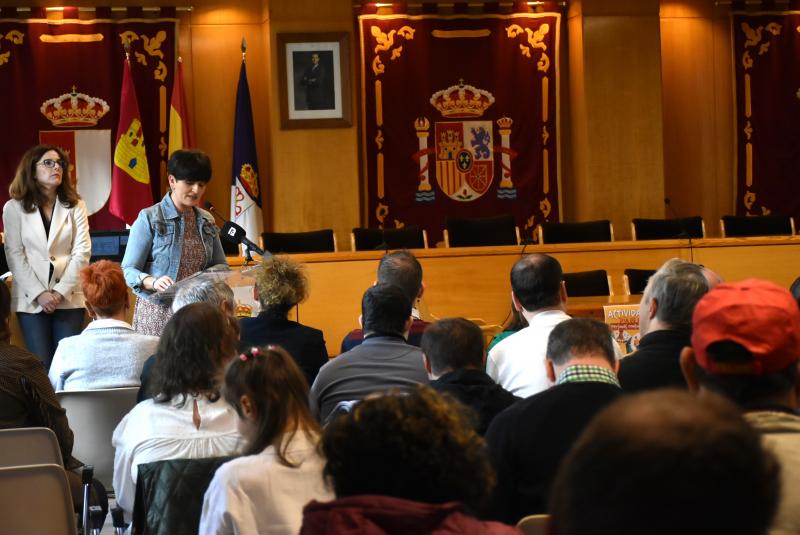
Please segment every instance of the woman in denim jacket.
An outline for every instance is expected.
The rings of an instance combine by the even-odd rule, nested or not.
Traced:
[[[193,150],[178,150],[172,154],[168,163],[168,178],[170,190],[159,203],[141,211],[132,227],[122,265],[127,283],[138,297],[135,305],[133,326],[136,331],[145,334],[159,336],[171,313],[169,306],[160,304],[152,299],[153,294],[166,289],[177,281],[204,269],[226,262],[216,225],[211,214],[197,207],[211,177],[211,165],[208,156],[204,152]]]

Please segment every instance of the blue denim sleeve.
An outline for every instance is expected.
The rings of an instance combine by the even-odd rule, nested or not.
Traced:
[[[122,261],[122,267],[127,285],[135,289],[139,289],[139,275],[142,274],[152,247],[153,241],[153,230],[144,210],[142,210],[131,228],[125,254]]]
[[[209,262],[209,267],[221,264],[227,265],[226,257],[220,240],[219,233],[217,233],[214,238],[213,246],[213,250],[211,262]]]

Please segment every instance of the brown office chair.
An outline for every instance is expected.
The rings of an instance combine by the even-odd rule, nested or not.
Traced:
[[[613,224],[608,220],[598,220],[594,221],[571,223],[545,222],[537,226],[538,243],[543,244],[566,243],[609,242],[614,241]]]
[[[511,245],[519,245],[519,230],[515,223],[512,215],[507,214],[498,216],[482,218],[447,218],[444,233],[446,247],[492,246]]]
[[[351,234],[351,247],[353,251],[392,249],[415,249],[428,248],[427,234],[425,230],[418,226],[411,226],[409,227],[384,229],[378,228],[353,228]]]
[[[682,218],[672,219],[650,219],[636,218],[631,221],[632,240],[652,240],[671,239],[704,238],[706,234],[704,220],[699,216]]]
[[[300,253],[329,252],[334,252],[338,250],[335,235],[332,229],[324,229],[320,230],[307,232],[291,232],[287,233],[275,232],[262,232],[263,248],[273,254],[283,253],[287,254]]]
[[[728,237],[746,237],[769,236],[785,235],[792,236],[796,234],[794,220],[791,216],[779,215],[751,216],[732,216],[728,215],[721,218],[720,223],[721,234],[723,238]]]
[[[609,276],[605,270],[592,270],[590,271],[564,273],[563,277],[568,296],[573,297],[608,296],[613,295],[613,291],[611,281]]]

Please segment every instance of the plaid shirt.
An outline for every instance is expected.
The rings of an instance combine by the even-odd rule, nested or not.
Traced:
[[[604,367],[591,365],[573,365],[566,368],[558,377],[556,383],[558,385],[566,383],[583,382],[598,382],[612,384],[620,388],[620,384],[616,375],[609,369]]]

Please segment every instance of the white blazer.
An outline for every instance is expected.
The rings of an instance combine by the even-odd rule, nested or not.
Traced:
[[[55,290],[65,297],[57,307],[61,309],[84,307],[84,296],[79,284],[79,271],[90,262],[91,244],[85,202],[81,200],[72,208],[67,208],[57,200],[53,212],[48,236],[45,231],[39,209],[26,213],[21,202],[11,199],[3,206],[4,246],[8,264],[13,276],[11,309],[19,312],[36,313],[43,311],[36,299],[43,291]],[[53,276],[49,277],[50,264],[54,265]]]

